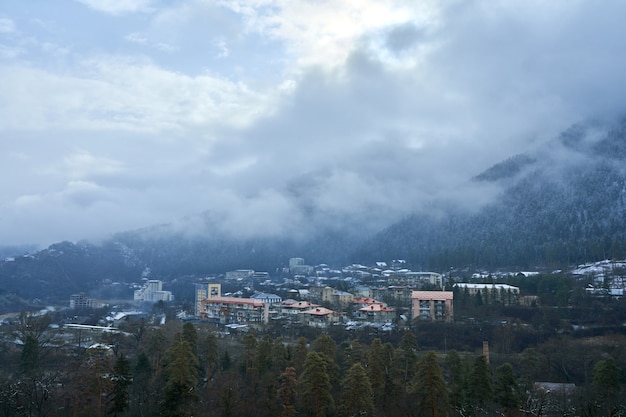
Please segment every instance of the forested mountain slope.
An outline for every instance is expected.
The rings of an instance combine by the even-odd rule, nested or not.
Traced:
[[[336,266],[354,262],[369,263],[380,260],[407,259],[412,267],[442,271],[452,267],[501,268],[556,267],[609,258],[626,259],[626,121],[608,130],[592,124],[574,126],[560,136],[527,153],[511,157],[471,179],[470,186],[499,190],[498,194],[478,211],[437,202],[432,214],[415,214],[369,238],[338,227],[332,231],[321,230],[306,239],[286,236],[248,239],[234,239],[212,232],[210,221],[199,230],[209,230],[192,235],[178,231],[172,224],[121,233],[102,243],[58,243],[45,250],[0,261],[0,291],[11,292],[26,298],[65,297],[72,293],[95,290],[108,282],[138,282],[146,268],[150,269],[151,277],[167,280],[182,276],[206,276],[236,269],[251,269],[273,273],[275,269],[285,265],[290,257],[304,257],[309,264],[328,263]]]
[[[458,208],[447,208],[445,216],[415,215],[386,229],[362,246],[358,252],[360,260],[375,257],[403,257],[424,268],[441,269],[458,266],[495,267],[561,266],[586,261],[610,258],[625,258],[626,252],[626,124],[622,123],[604,133],[592,124],[575,126],[530,154],[518,155],[492,167],[474,178],[473,182],[489,182],[501,185],[502,190],[495,200],[476,213],[468,213]]]

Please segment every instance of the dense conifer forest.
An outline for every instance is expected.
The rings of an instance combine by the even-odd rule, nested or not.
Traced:
[[[626,399],[623,388],[626,365],[626,335],[620,323],[626,318],[626,302],[593,297],[572,291],[572,282],[558,277],[533,277],[524,285],[540,288],[536,306],[508,306],[457,291],[455,297],[458,320],[454,323],[408,322],[389,332],[365,328],[350,332],[342,326],[332,326],[324,330],[302,327],[287,329],[277,323],[261,330],[230,334],[207,322],[184,322],[176,319],[170,310],[166,324],[155,326],[143,319],[120,326],[123,333],[100,332],[86,345],[78,333],[73,342],[60,346],[52,342],[54,334],[64,330],[50,327],[51,317],[23,314],[14,324],[1,326],[3,338],[0,347],[0,416],[346,416],[617,416],[626,411]]]

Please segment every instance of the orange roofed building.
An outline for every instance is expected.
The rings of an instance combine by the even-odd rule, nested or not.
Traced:
[[[268,323],[269,319],[269,305],[262,301],[254,299],[244,298],[215,296],[201,301],[202,309],[201,317],[222,324],[242,324],[255,325],[259,326]]]
[[[449,291],[412,291],[411,295],[412,301],[412,319],[417,320],[442,321],[449,322],[453,322],[453,292]]]
[[[318,307],[299,312],[303,319],[303,324],[313,327],[320,327],[324,328],[334,323],[340,322],[339,321],[342,316],[342,313],[336,312],[327,308],[321,307]]]

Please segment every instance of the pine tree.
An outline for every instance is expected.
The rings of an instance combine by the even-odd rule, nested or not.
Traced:
[[[182,336],[184,340],[188,343],[194,355],[198,356],[198,335],[194,325],[190,322],[186,322],[183,326],[182,332]]]
[[[307,346],[308,344],[307,339],[301,336],[296,342],[295,346],[293,350],[293,357],[292,364],[296,369],[297,371],[301,371],[309,351]]]
[[[293,367],[287,367],[281,375],[280,378],[280,386],[277,393],[280,403],[280,417],[295,417],[296,411],[295,403],[297,394],[297,384],[296,369]]]
[[[123,412],[129,408],[129,387],[132,382],[132,376],[130,372],[130,364],[127,358],[123,355],[121,355],[116,360],[111,377],[113,384],[112,389],[108,396],[109,398],[109,406],[107,414],[115,416]]]
[[[450,350],[447,354],[444,363],[446,371],[446,378],[449,391],[449,400],[451,408],[455,410],[463,404],[464,400],[464,379],[463,364],[460,357],[456,351],[457,350]]]
[[[406,330],[400,342],[399,347],[401,355],[401,360],[403,371],[403,383],[407,388],[414,375],[417,364],[417,353],[419,350],[415,334],[410,330]]]
[[[312,342],[312,350],[316,352],[323,353],[327,355],[327,357],[334,361],[336,357],[337,346],[335,341],[327,334],[322,334]]]
[[[359,361],[351,366],[341,384],[341,404],[339,408],[339,414],[344,417],[361,416],[365,417],[374,415],[374,406],[372,396],[372,388],[367,373]]]
[[[381,408],[385,403],[385,386],[386,380],[385,376],[386,372],[386,367],[383,346],[380,338],[376,338],[371,342],[367,364],[367,370],[374,396],[373,396],[376,407]]]
[[[477,416],[481,414],[487,414],[489,408],[493,397],[493,387],[491,371],[485,357],[481,355],[475,359],[472,371],[469,378],[468,397],[468,403],[473,415]]]
[[[313,417],[323,417],[334,408],[334,401],[331,392],[331,380],[329,376],[327,368],[328,364],[327,355],[312,351],[308,354],[304,365],[304,369],[299,380],[299,397],[302,405],[300,408],[305,415]]]
[[[432,417],[447,416],[448,408],[448,394],[446,385],[435,352],[431,351],[425,354],[420,360],[412,385],[418,407],[423,414]]]
[[[198,382],[198,376],[197,372],[198,360],[188,342],[182,336],[178,336],[177,339],[167,351],[165,357],[165,364],[166,382],[164,390],[162,406],[162,415],[168,416],[191,415],[194,406],[198,399],[198,395],[196,390]]]
[[[38,340],[34,336],[29,334],[25,338],[20,358],[20,369],[22,373],[27,374],[32,374],[38,371],[40,366],[40,348]]]
[[[507,362],[496,368],[496,374],[494,382],[494,399],[496,403],[503,407],[505,416],[506,415],[510,414],[511,410],[518,408],[520,404],[520,393],[516,377],[512,365]]]
[[[619,397],[621,374],[622,373],[620,369],[616,364],[613,358],[602,360],[595,364],[592,384],[597,397],[600,403],[606,407],[608,417],[612,417],[614,415],[615,399]]]

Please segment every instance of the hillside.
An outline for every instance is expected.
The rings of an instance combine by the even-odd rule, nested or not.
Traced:
[[[426,268],[444,270],[454,266],[497,267],[560,266],[592,260],[611,258],[623,258],[626,254],[626,153],[626,125],[622,123],[605,133],[600,133],[595,125],[575,126],[534,152],[510,158],[475,177],[472,181],[499,183],[504,187],[496,199],[477,213],[468,213],[458,208],[448,208],[445,216],[416,215],[386,229],[364,244],[358,252],[359,259],[370,259],[377,256],[389,256],[404,257],[412,263]]]
[[[61,242],[36,253],[8,258],[0,262],[0,290],[27,298],[65,297],[79,291],[96,291],[105,282],[137,282],[146,268],[150,268],[152,277],[168,280],[185,275],[199,276],[217,274],[230,270],[244,268],[273,272],[295,256],[304,257],[310,265],[323,262],[338,265],[355,262],[370,263],[378,260],[406,259],[413,268],[445,271],[452,267],[556,267],[609,258],[626,259],[626,123],[607,130],[593,124],[575,126],[558,137],[527,153],[514,156],[487,169],[470,180],[472,185],[486,184],[500,190],[499,194],[480,210],[471,212],[464,207],[438,204],[436,214],[415,214],[369,238],[337,228],[331,232],[322,230],[308,239],[284,237],[237,240],[217,234],[189,236],[170,224],[121,233],[101,244]]]

